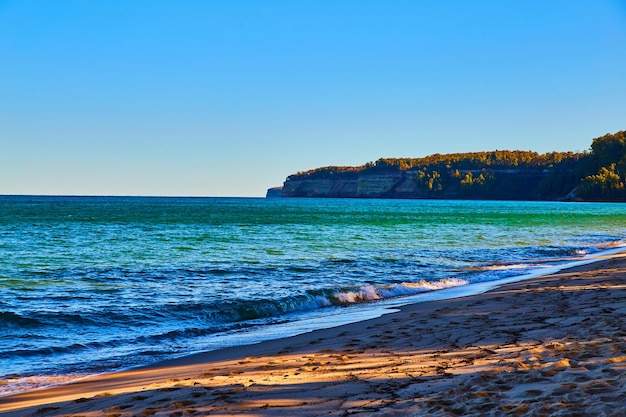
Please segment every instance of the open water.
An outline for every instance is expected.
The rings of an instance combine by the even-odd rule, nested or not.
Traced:
[[[71,380],[76,377],[142,365],[203,350],[248,343],[375,316],[387,300],[412,300],[416,294],[445,294],[445,289],[498,280],[571,261],[607,248],[623,246],[626,233],[626,204],[474,201],[312,199],[57,197],[0,196],[0,395]]]

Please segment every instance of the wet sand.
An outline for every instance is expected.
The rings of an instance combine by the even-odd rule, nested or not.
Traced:
[[[623,416],[626,404],[626,253],[620,253],[595,263],[535,279],[504,285],[488,293],[455,299],[403,306],[402,311],[371,320],[274,341],[195,355],[145,368],[96,377],[49,389],[0,398],[0,416],[227,416],[342,416],[355,414],[361,416],[455,416],[535,416],[539,415],[596,416]]]

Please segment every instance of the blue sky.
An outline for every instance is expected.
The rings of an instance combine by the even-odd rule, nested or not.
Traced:
[[[384,157],[417,157],[440,153],[511,149],[546,151],[587,150],[593,137],[626,129],[626,0],[416,1],[270,1],[118,1],[114,0],[70,1],[0,0],[0,194],[263,196],[267,187],[280,185],[289,174],[326,165],[358,165]]]

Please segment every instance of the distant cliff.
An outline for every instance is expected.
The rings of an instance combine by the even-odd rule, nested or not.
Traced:
[[[416,170],[400,170],[379,173],[367,172],[355,175],[339,174],[332,178],[309,178],[301,176],[291,176],[284,183],[281,194],[282,197],[386,198],[423,199],[427,198],[456,199],[461,198],[472,199],[502,199],[529,200],[541,198],[539,184],[549,176],[549,172],[541,170],[466,170],[455,172],[424,171]]]
[[[266,195],[267,198],[275,198],[282,197],[282,188],[284,187],[272,187],[267,190]]]
[[[501,151],[449,154],[437,154],[422,158],[382,159],[357,167],[326,167],[290,175],[282,186],[268,190],[268,196],[332,198],[477,199],[532,200],[572,200],[626,201],[626,133],[621,131],[615,134],[609,134],[593,140],[590,152],[577,153],[567,152],[555,152],[543,154],[527,151]]]

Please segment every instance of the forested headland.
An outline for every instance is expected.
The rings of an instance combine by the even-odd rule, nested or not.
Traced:
[[[446,198],[481,199],[538,200],[626,201],[626,131],[621,131],[593,139],[590,149],[584,152],[551,152],[543,154],[530,151],[513,151],[499,150],[487,152],[436,154],[421,158],[384,158],[356,167],[328,166],[288,176],[282,188],[269,190],[267,195],[279,195],[285,197],[351,197],[374,198]]]

